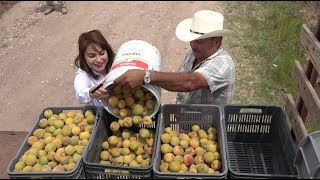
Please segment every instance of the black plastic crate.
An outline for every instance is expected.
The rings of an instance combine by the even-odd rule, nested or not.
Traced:
[[[284,112],[280,107],[272,106],[250,105],[224,105],[223,109],[226,132],[227,155],[229,172],[228,177],[233,178],[283,178],[297,178],[297,172],[293,164],[295,155],[294,143],[289,130]]]
[[[154,178],[159,179],[170,179],[174,178],[195,179],[201,178],[202,179],[225,179],[227,176],[228,167],[227,169],[226,152],[224,130],[222,120],[222,114],[219,106],[214,105],[194,104],[166,104],[162,106],[160,113],[158,117],[160,123],[159,126],[159,131],[157,139],[157,147],[156,151],[154,164],[153,168],[153,172]],[[180,132],[186,133],[190,132],[193,125],[199,124],[200,129],[207,129],[211,127],[215,127],[218,133],[217,142],[219,146],[219,151],[221,159],[221,173],[185,173],[163,172],[159,170],[161,158],[162,157],[160,149],[161,145],[161,139],[160,137],[166,127],[170,126],[172,130],[176,130]]]
[[[93,138],[93,134],[95,134],[97,129],[97,124],[98,124],[102,109],[95,106],[84,106],[82,107],[48,107],[43,110],[40,114],[38,120],[33,127],[26,137],[23,143],[19,149],[15,158],[11,160],[7,168],[7,172],[11,180],[12,179],[37,179],[41,178],[50,179],[86,179],[83,162],[83,158]],[[49,109],[52,110],[54,114],[58,114],[64,112],[72,111],[81,112],[84,114],[87,110],[92,110],[96,117],[93,129],[89,140],[87,145],[84,150],[80,161],[76,164],[76,168],[71,171],[57,172],[13,172],[16,163],[18,162],[20,157],[30,148],[30,146],[27,141],[29,136],[30,137],[36,129],[40,128],[39,122],[44,116],[44,112]]]
[[[153,151],[151,161],[149,167],[140,167],[120,166],[109,164],[100,164],[100,154],[102,150],[102,143],[113,133],[110,129],[110,124],[114,121],[118,121],[118,118],[112,115],[105,110],[103,110],[102,117],[98,125],[97,132],[94,136],[94,138],[88,149],[88,150],[84,156],[83,162],[85,167],[86,175],[88,179],[148,179],[152,178],[152,168],[154,160],[154,156],[156,147],[156,140],[158,132],[157,124],[158,124],[156,117],[157,117],[157,113],[155,116],[152,120],[153,120],[153,124],[149,126],[146,126],[142,124],[137,125],[133,124],[133,126],[127,129],[134,132],[138,132],[140,128],[144,128],[151,129],[155,132]],[[120,132],[122,128],[124,127],[120,127]]]
[[[298,178],[301,179],[320,179],[320,131],[316,131],[311,133],[306,136],[300,141],[294,163],[296,168],[298,172]]]

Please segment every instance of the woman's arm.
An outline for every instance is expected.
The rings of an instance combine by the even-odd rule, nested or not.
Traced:
[[[91,87],[90,88],[90,83],[89,79],[85,74],[77,73],[74,80],[74,88],[76,96],[76,98],[80,104],[84,104],[90,102],[92,99],[89,92]]]

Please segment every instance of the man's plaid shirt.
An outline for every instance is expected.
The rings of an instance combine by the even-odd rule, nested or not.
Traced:
[[[178,70],[178,72],[193,72],[193,71],[201,73],[206,79],[208,83],[208,87],[189,92],[178,92],[176,99],[178,104],[216,104],[216,105],[228,103],[228,104],[232,103],[233,98],[234,94],[235,72],[235,68],[234,63],[232,59],[228,53],[221,46],[216,53],[200,63],[196,67],[192,68],[195,58],[192,50],[189,51],[182,65]]]

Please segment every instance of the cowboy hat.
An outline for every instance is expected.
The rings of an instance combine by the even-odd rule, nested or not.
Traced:
[[[223,29],[223,23],[224,17],[221,13],[209,10],[200,10],[194,14],[193,18],[189,18],[182,21],[177,25],[176,30],[176,34],[177,38],[183,41],[190,41],[212,37],[232,35],[235,32],[231,31],[233,30]]]

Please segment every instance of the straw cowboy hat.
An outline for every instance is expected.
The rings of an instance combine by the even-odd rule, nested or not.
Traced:
[[[193,18],[189,18],[182,21],[177,25],[176,30],[176,34],[177,38],[183,41],[190,41],[212,37],[232,35],[235,32],[231,31],[233,30],[223,29],[223,25],[224,17],[221,13],[209,10],[200,10],[194,14]]]

